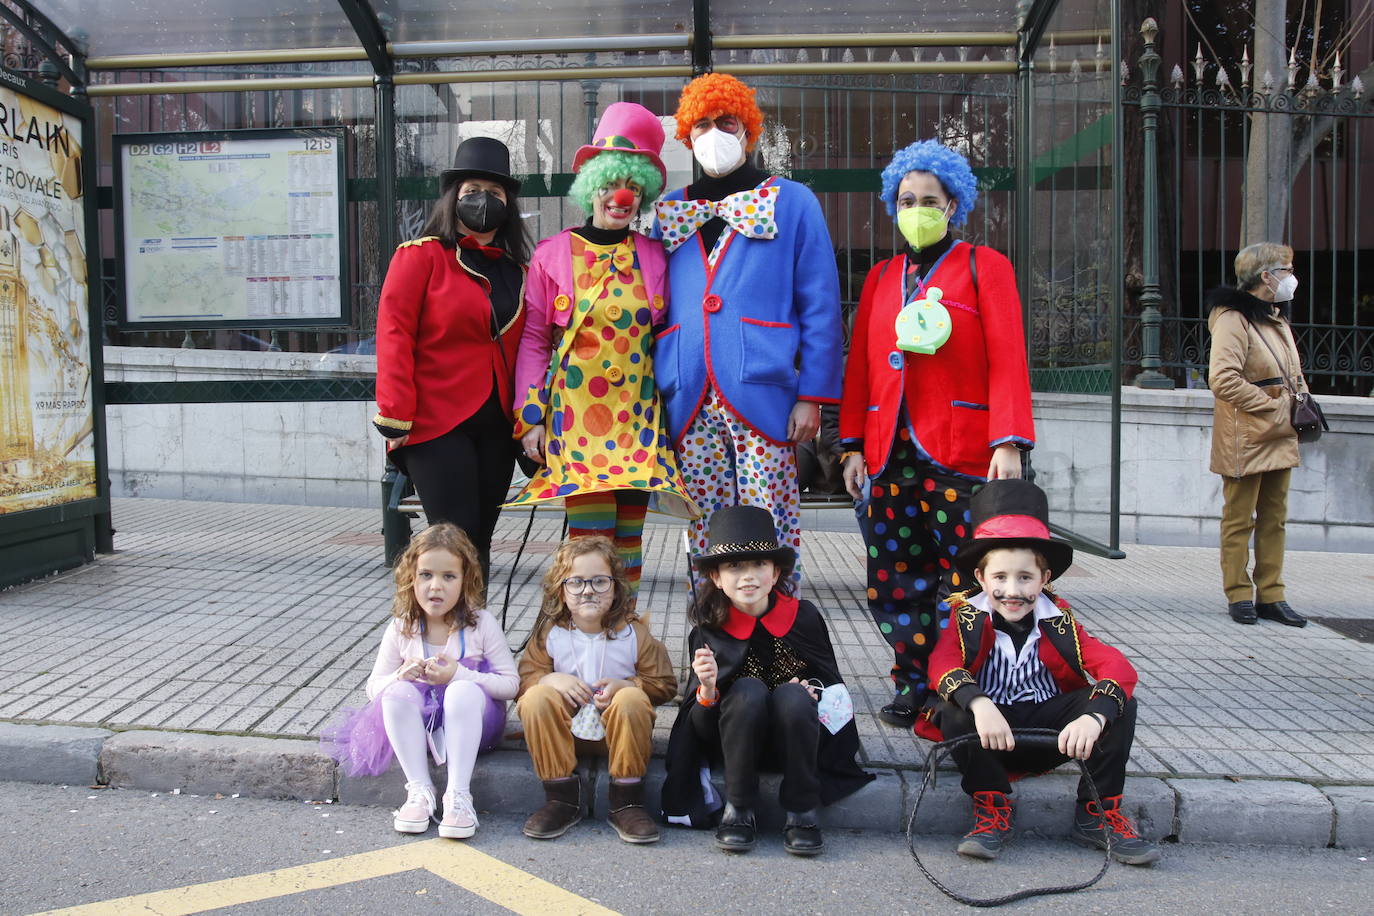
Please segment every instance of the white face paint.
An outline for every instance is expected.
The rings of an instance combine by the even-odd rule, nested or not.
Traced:
[[[694,138],[692,142],[692,153],[707,174],[715,178],[730,173],[742,163],[744,158],[744,149],[738,137],[716,128]]]

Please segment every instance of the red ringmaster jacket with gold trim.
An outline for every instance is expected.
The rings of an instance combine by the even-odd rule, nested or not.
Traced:
[[[995,447],[1008,442],[1028,448],[1034,445],[1034,429],[1021,306],[1012,265],[1004,255],[986,246],[976,248],[976,283],[969,265],[973,246],[958,240],[926,280],[926,287],[939,287],[953,324],[949,340],[932,355],[908,353],[898,349],[895,322],[904,305],[905,254],[877,263],[865,278],[844,373],[839,434],[847,449],[862,449],[869,475],[877,475],[888,461],[903,399],[918,443],[941,467],[984,479]]]
[[[1136,670],[1120,651],[1094,638],[1079,624],[1067,602],[1047,591],[1045,593],[1062,613],[1039,621],[1041,636],[1036,645],[1038,655],[1063,693],[1092,685],[1090,711],[1103,713],[1109,723],[1119,715],[1130,698],[1138,679]],[[977,674],[986,662],[994,646],[995,630],[989,613],[979,609],[967,600],[973,592],[960,592],[949,597],[950,619],[927,663],[932,682],[942,699],[950,701],[954,692],[967,685],[977,685]],[[918,731],[928,736],[933,729],[930,722],[924,721],[917,726]]]
[[[517,348],[524,322],[523,295],[514,315],[494,340],[488,280],[463,266],[455,249],[445,248],[436,237],[427,237],[402,243],[394,254],[381,293],[377,325],[376,425],[408,433],[410,446],[436,438],[471,417],[490,397],[495,383],[501,404],[509,415],[512,398],[512,378]]]

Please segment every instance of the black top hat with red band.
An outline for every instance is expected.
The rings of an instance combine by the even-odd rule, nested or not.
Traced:
[[[987,482],[970,500],[970,511],[973,528],[970,538],[962,544],[955,558],[955,565],[965,577],[970,578],[982,557],[992,549],[1025,547],[1041,552],[1049,564],[1052,579],[1058,577],[1073,563],[1073,548],[1067,540],[1051,537],[1048,525],[1048,501],[1044,492],[1034,484],[1024,479],[998,479]]]

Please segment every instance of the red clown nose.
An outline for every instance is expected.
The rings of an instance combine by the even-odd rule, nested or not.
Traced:
[[[632,206],[634,201],[634,193],[627,188],[620,188],[615,191],[612,196],[612,203],[619,208],[628,208]]]

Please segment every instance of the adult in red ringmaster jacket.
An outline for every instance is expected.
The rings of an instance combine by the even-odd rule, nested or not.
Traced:
[[[976,181],[965,157],[933,140],[925,140],[900,150],[882,173],[881,197],[907,245],[900,253],[873,266],[863,288],[846,365],[840,419],[845,485],[857,502],[858,518],[866,543],[869,611],[894,652],[895,699],[878,714],[886,723],[910,728],[930,694],[926,662],[943,626],[940,599],[966,586],[952,562],[961,542],[969,536],[969,499],[985,480],[1021,477],[1021,451],[1033,448],[1034,436],[1022,314],[1012,265],[1000,252],[955,238],[949,230],[965,223],[977,200]]]
[[[462,528],[478,549],[485,581],[492,535],[512,476],[515,458],[511,409],[515,357],[523,326],[522,293],[528,249],[517,198],[520,182],[510,176],[509,149],[498,140],[482,137],[466,139],[456,151],[454,167],[440,173],[440,195],[419,238],[402,243],[394,254],[381,293],[377,326],[376,428],[386,437],[391,460],[413,480],[430,525],[448,521]]]

